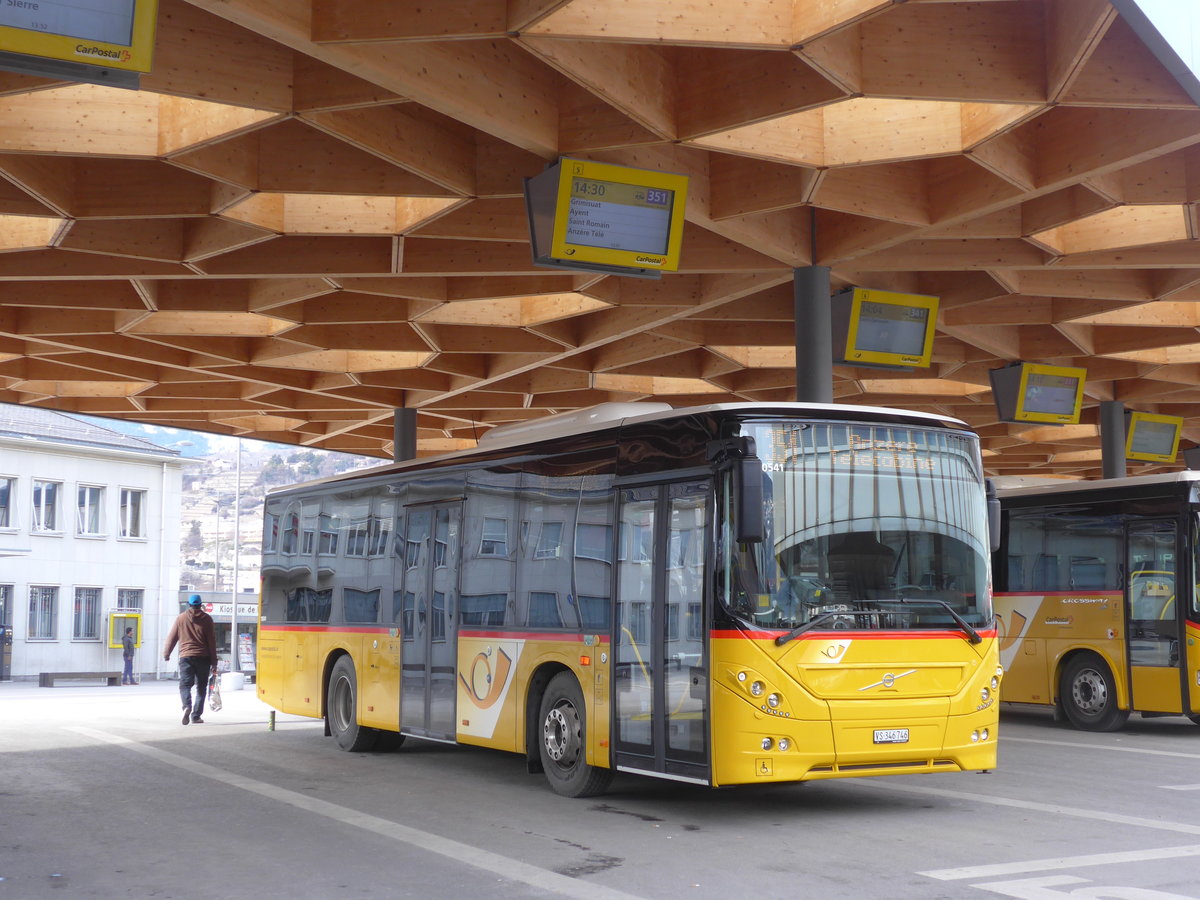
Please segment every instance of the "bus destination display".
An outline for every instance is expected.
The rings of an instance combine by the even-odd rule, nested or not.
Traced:
[[[838,292],[831,297],[830,318],[831,336],[835,352],[835,362],[858,366],[907,370],[930,365],[939,298],[931,295],[908,294],[854,286]]]
[[[667,251],[674,191],[574,176],[571,183],[566,240],[572,244],[659,255],[664,255]]]
[[[101,83],[137,89],[137,73],[150,72],[158,0],[0,0],[0,50],[7,68],[32,74]]]
[[[908,306],[880,302],[864,301],[860,307],[857,336],[855,343],[855,351],[873,351],[918,357],[924,354],[930,310],[924,307]]]
[[[681,251],[688,176],[563,157],[556,164],[524,182],[533,262],[539,266],[657,279],[663,272],[678,271]]]
[[[1135,454],[1158,456],[1172,455],[1172,450],[1176,443],[1178,430],[1174,423],[1149,420],[1140,420],[1132,433],[1129,450]]]
[[[88,41],[97,41],[129,47],[132,41],[135,0],[74,0],[70,2],[57,2],[53,0],[5,0],[0,7],[0,26],[72,37]]]
[[[1038,413],[1062,416],[1075,415],[1079,379],[1071,376],[1030,371],[1027,376],[1023,408],[1026,413]]]

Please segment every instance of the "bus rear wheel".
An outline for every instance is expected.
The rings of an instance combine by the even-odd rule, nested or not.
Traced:
[[[357,705],[357,694],[356,677],[353,662],[348,656],[342,656],[336,662],[331,672],[328,685],[326,709],[327,724],[340,749],[351,752],[363,752],[373,748],[379,735],[375,730],[358,724],[356,715]]]
[[[575,677],[569,672],[560,672],[551,679],[542,698],[539,714],[540,731],[540,759],[548,782],[556,793],[570,797],[586,797],[604,793],[613,777],[613,770],[592,766],[586,763],[586,729],[583,696]]]
[[[1094,653],[1081,653],[1072,658],[1065,667],[1060,685],[1060,696],[1064,711],[1070,722],[1077,728],[1089,731],[1106,732],[1120,729],[1128,717],[1128,711],[1118,709],[1115,681],[1107,664]]]

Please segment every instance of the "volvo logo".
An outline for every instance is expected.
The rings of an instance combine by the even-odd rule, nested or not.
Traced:
[[[892,688],[897,680],[915,673],[915,668],[898,674],[888,673],[884,674],[879,681],[869,684],[858,689],[861,692],[877,687]]]

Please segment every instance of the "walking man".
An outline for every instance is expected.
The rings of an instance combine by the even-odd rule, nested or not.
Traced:
[[[182,724],[203,723],[202,716],[210,671],[215,672],[217,668],[217,659],[214,624],[212,618],[202,609],[202,600],[198,594],[193,594],[188,598],[187,607],[175,620],[168,634],[163,654],[164,660],[168,660],[177,643],[179,648],[179,688],[182,705]],[[193,703],[191,691],[194,683],[196,690],[196,695]]]
[[[122,685],[132,685],[136,683],[134,679],[133,668],[133,663],[135,651],[135,641],[132,627],[126,627],[122,638],[124,667],[122,677]]]

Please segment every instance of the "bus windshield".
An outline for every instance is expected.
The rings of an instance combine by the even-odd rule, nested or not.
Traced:
[[[754,438],[763,471],[768,533],[761,544],[736,544],[728,527],[721,538],[731,564],[725,568],[723,598],[729,613],[756,627],[792,629],[810,622],[823,629],[920,629],[957,627],[951,610],[973,627],[991,623],[986,500],[977,441],[971,434],[893,425],[816,422],[746,422],[741,432]]]

